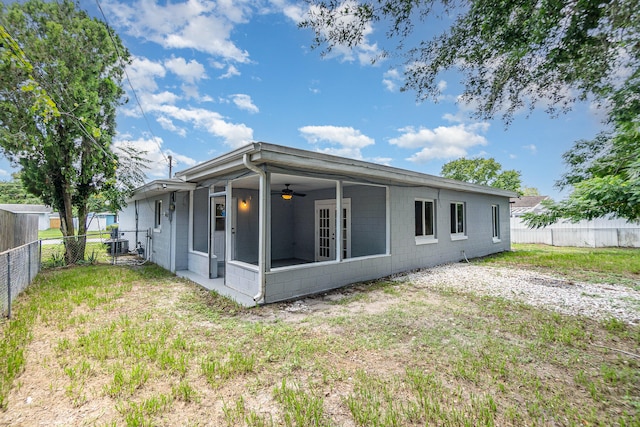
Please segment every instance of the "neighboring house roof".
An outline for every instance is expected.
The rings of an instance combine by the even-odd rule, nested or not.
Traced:
[[[247,169],[245,162],[249,162],[255,166],[266,167],[272,172],[290,173],[294,171],[301,174],[315,174],[329,175],[337,179],[359,181],[390,185],[407,186],[422,186],[468,192],[497,195],[507,197],[517,196],[516,192],[468,183],[417,172],[363,161],[261,142],[256,142],[177,173],[174,179],[154,181],[139,188],[131,200],[134,200],[172,191],[192,189],[189,183],[197,183],[223,176],[228,176]]]
[[[51,213],[53,208],[45,205],[25,204],[0,204],[0,209],[10,212],[18,214],[29,213],[34,214]]]
[[[549,196],[522,196],[515,198],[510,198],[511,214],[513,216],[519,216],[525,213],[532,212],[539,212],[544,210],[544,206],[540,203],[544,200],[550,199]]]

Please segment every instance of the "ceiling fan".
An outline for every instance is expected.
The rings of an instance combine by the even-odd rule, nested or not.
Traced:
[[[274,193],[276,194],[280,194],[283,200],[289,200],[293,198],[293,196],[300,197],[305,197],[306,195],[307,194],[295,192],[289,188],[290,184],[285,184],[285,188],[280,191],[282,192],[278,193]]]

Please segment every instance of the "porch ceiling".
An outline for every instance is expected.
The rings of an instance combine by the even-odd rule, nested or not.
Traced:
[[[272,191],[278,191],[284,188],[286,184],[290,184],[292,190],[299,192],[311,191],[331,187],[335,187],[335,181],[297,175],[277,174],[271,174],[271,187]],[[233,187],[255,190],[259,190],[259,180],[258,176],[252,176],[237,180]]]

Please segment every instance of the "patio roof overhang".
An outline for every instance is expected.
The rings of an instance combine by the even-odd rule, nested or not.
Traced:
[[[180,172],[175,177],[193,183],[221,176],[228,176],[233,173],[246,168],[242,160],[246,154],[254,165],[276,173],[292,173],[307,174],[357,182],[365,182],[386,185],[411,186],[421,186],[467,192],[487,194],[509,197],[516,197],[517,193],[502,189],[463,182],[408,170],[315,152],[261,142],[257,142],[240,148],[229,153]]]
[[[196,188],[196,184],[187,182],[180,179],[168,179],[164,180],[154,180],[136,189],[131,197],[127,199],[127,202],[131,202],[161,195],[177,191],[188,191]]]

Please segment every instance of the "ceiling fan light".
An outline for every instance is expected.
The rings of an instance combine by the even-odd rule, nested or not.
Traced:
[[[281,195],[282,199],[287,200],[288,200],[292,199],[293,195],[289,193],[284,193]]]

